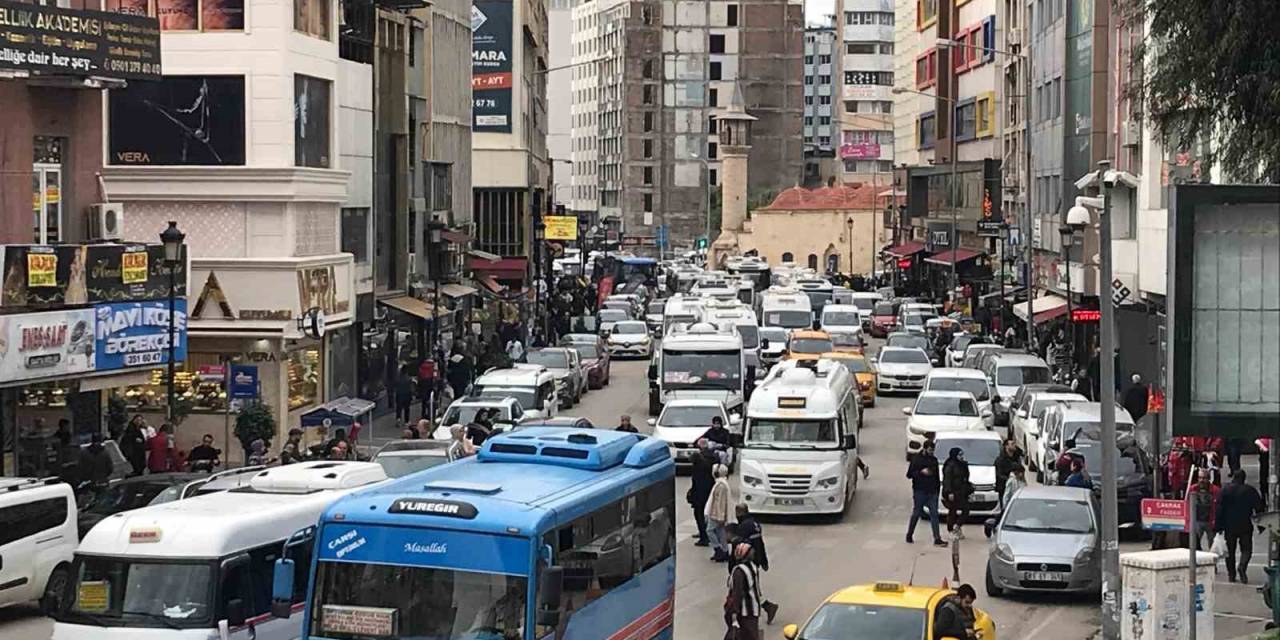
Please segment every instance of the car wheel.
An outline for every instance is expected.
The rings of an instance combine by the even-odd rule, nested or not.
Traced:
[[[994,580],[991,573],[990,567],[988,564],[985,574],[985,590],[988,597],[1001,597],[1005,591],[997,585]]]
[[[39,602],[42,613],[49,616],[65,611],[69,602],[69,593],[71,585],[71,571],[68,564],[60,564],[51,573],[46,584],[44,592]]]

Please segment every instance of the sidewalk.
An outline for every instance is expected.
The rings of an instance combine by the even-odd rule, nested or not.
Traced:
[[[1268,535],[1264,533],[1255,535],[1253,547],[1254,551],[1248,570],[1250,584],[1228,583],[1224,561],[1220,561],[1214,586],[1215,598],[1215,615],[1214,636],[1220,640],[1230,640],[1240,638],[1250,638],[1264,631],[1266,622],[1271,621],[1271,611],[1264,603],[1259,590],[1267,576],[1263,568],[1267,565]]]

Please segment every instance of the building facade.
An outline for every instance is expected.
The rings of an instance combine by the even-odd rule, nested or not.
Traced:
[[[834,26],[815,27],[810,25],[806,29],[804,41],[804,149],[805,167],[804,182],[806,186],[816,186],[837,175],[836,153],[840,129],[837,113],[840,87],[837,35]]]
[[[893,0],[838,0],[839,54],[837,58],[840,93],[837,100],[839,131],[837,148],[843,183],[869,183],[878,188],[888,189],[891,184],[896,151],[893,126],[893,96],[891,91],[897,72],[895,55],[895,32],[898,19]]]

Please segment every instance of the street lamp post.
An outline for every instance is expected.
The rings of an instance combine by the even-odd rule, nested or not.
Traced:
[[[1066,309],[1068,336],[1071,346],[1072,354],[1074,351],[1075,337],[1072,313],[1073,291],[1071,283],[1070,251],[1074,240],[1075,229],[1071,224],[1063,223],[1059,228],[1059,232],[1063,249],[1063,258],[1065,263],[1066,281],[1066,294],[1067,302]]]
[[[183,246],[185,234],[178,229],[176,221],[169,221],[167,228],[159,235],[164,249],[164,261],[169,275],[168,290],[168,356],[167,371],[168,377],[166,418],[171,425],[174,417],[176,398],[175,386],[176,368],[176,271],[183,258]]]
[[[847,267],[851,277],[854,273],[853,268],[854,257],[853,246],[853,240],[854,220],[852,216],[850,216],[846,219],[847,239],[849,259]]]
[[[534,219],[533,233],[534,246],[531,253],[534,259],[534,279],[532,289],[534,296],[533,305],[534,317],[537,319],[534,324],[542,329],[544,314],[540,313],[541,296],[539,291],[542,284],[542,256],[544,249],[545,225],[541,217]]]

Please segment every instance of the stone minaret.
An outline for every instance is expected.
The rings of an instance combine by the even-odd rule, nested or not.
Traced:
[[[727,109],[718,116],[719,149],[721,160],[720,178],[722,211],[719,235],[712,248],[710,265],[719,265],[726,256],[738,253],[737,235],[746,219],[749,176],[748,159],[751,147],[751,123],[757,119],[746,112],[740,87],[735,83],[731,100]]]

